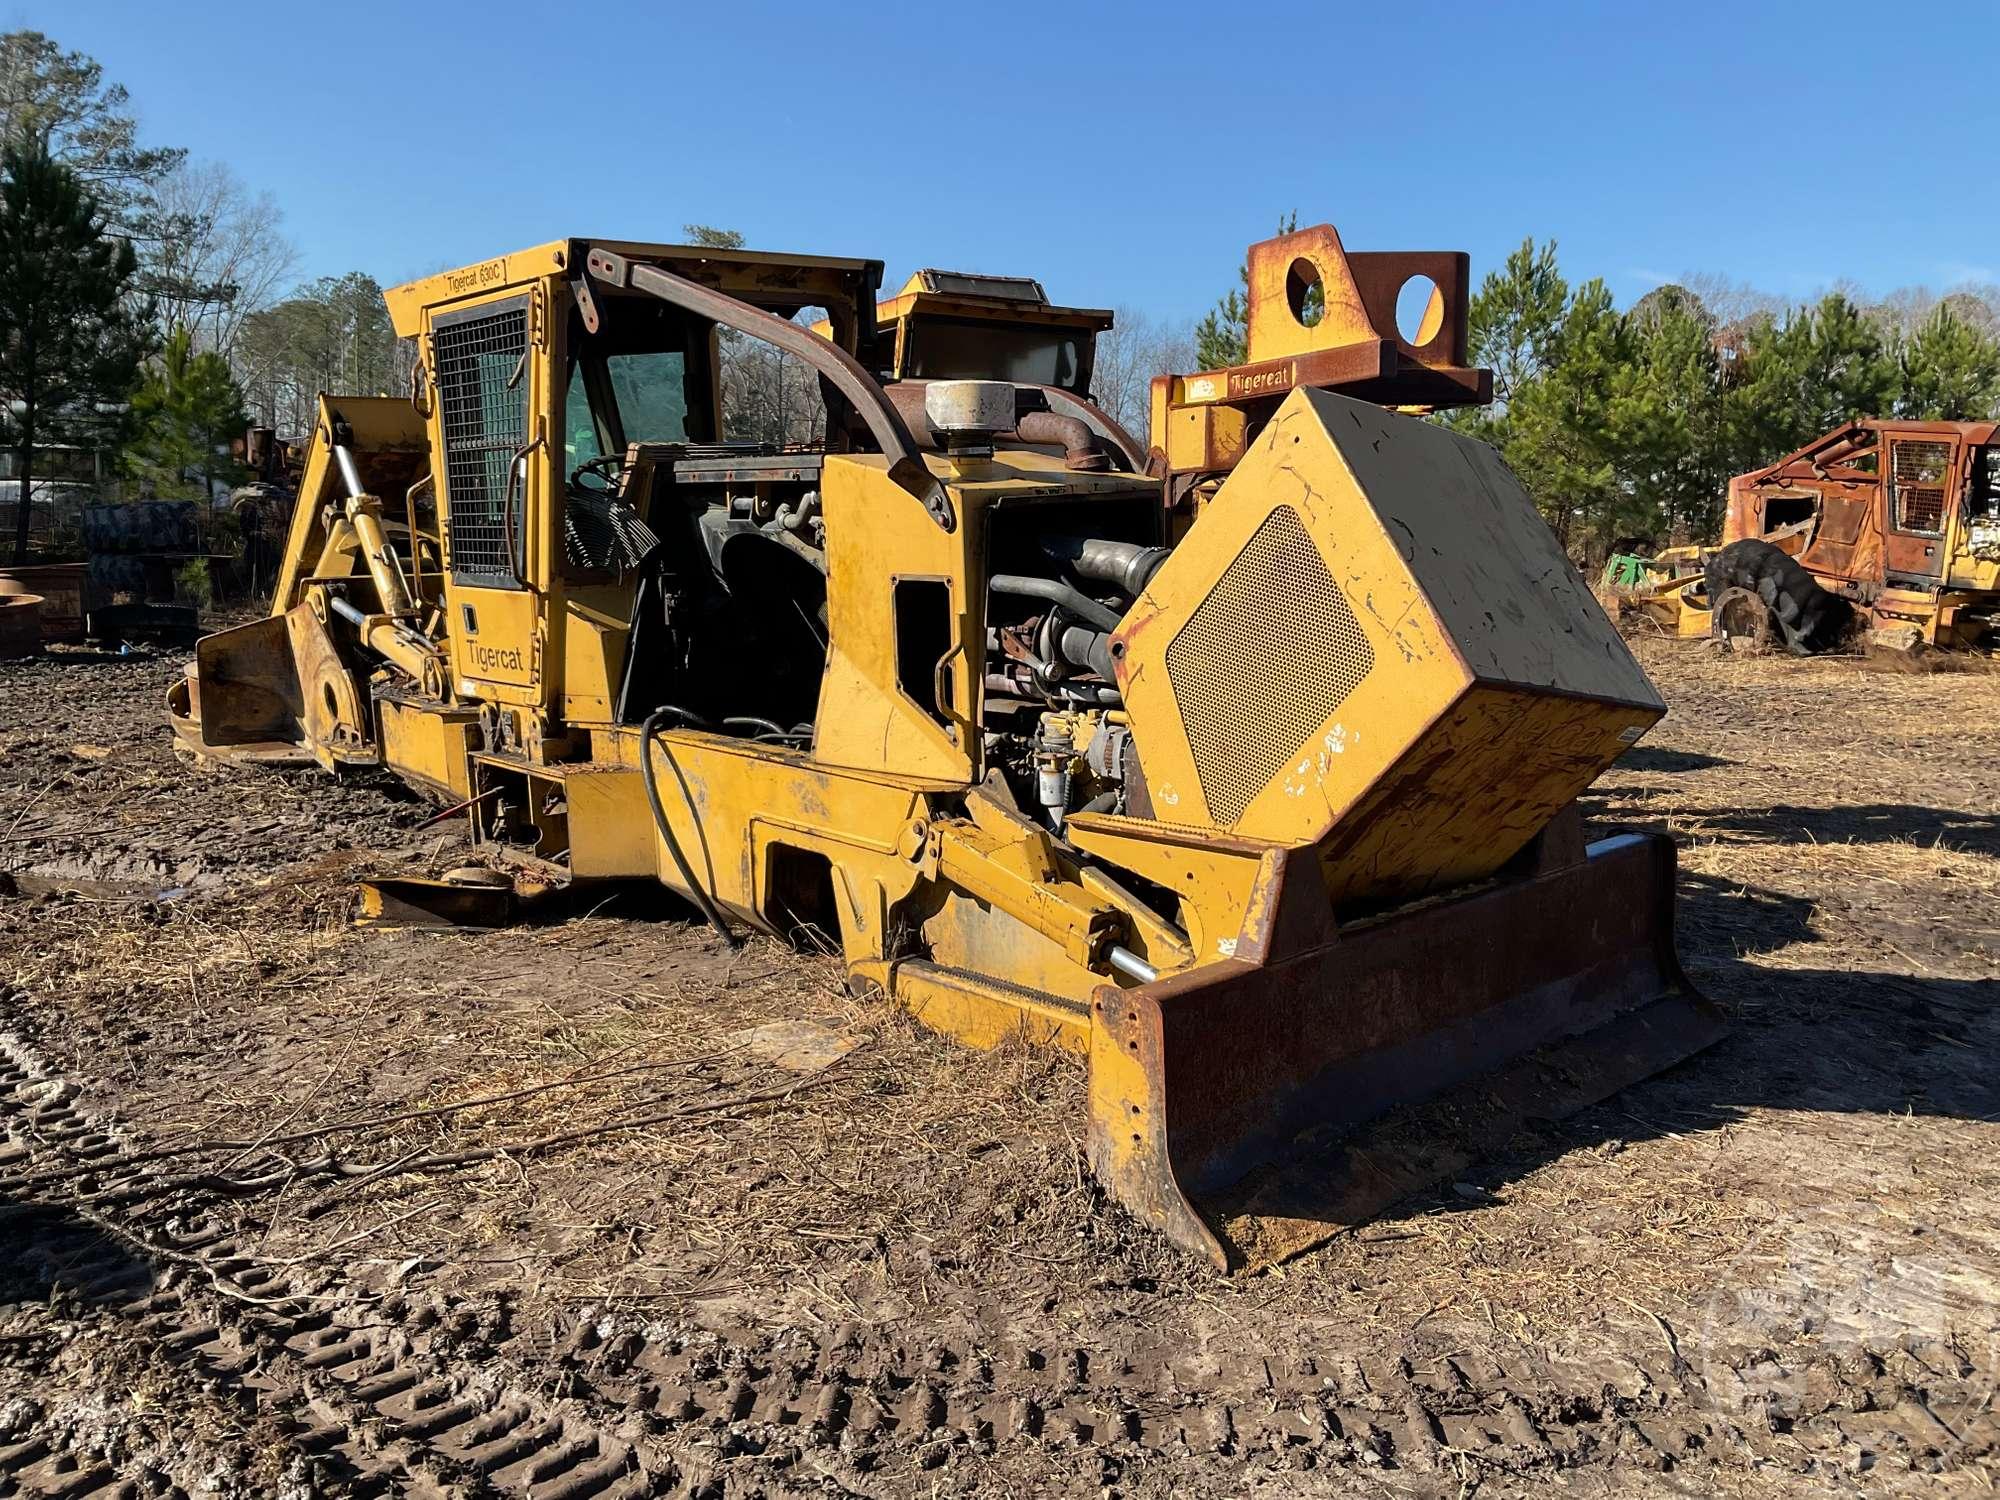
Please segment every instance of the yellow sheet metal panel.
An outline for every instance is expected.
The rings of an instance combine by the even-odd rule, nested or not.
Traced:
[[[624,767],[568,769],[561,779],[566,801],[570,846],[570,869],[574,878],[639,878],[653,875],[657,864],[657,837],[638,770]]]
[[[1337,395],[1311,390],[1301,394],[1336,441],[1341,458],[1385,525],[1400,537],[1406,563],[1458,653],[1477,678],[1666,709],[1664,704],[1521,487],[1493,448],[1444,428]]]
[[[1164,430],[1165,447],[1170,467],[1177,472],[1231,469],[1241,456],[1246,442],[1246,417],[1240,409],[1226,406],[1177,406],[1169,409]]]
[[[517,590],[454,588],[451,595],[452,618],[450,640],[453,675],[461,695],[509,703],[535,703],[542,676],[542,639],[539,602],[534,594]]]
[[[1483,878],[1516,853],[1623,752],[1652,719],[1631,707],[1563,696],[1527,694],[1479,685],[1465,695],[1332,831],[1319,850],[1329,894],[1335,904],[1406,898]]]
[[[1080,1005],[1033,993],[1023,988],[922,961],[907,960],[894,966],[891,988],[895,1000],[923,1024],[971,1046],[990,1049],[1017,1037],[1035,1045],[1054,1046],[1085,1053],[1092,1043],[1088,1009]]]
[[[1156,819],[1172,825],[1227,827],[1252,838],[1297,844],[1312,842],[1399,758],[1469,685],[1472,677],[1451,648],[1387,529],[1356,485],[1314,409],[1297,394],[1288,400],[1133,607],[1114,636],[1114,652]]]
[[[1381,825],[1368,880],[1332,859],[1344,896],[1403,893],[1491,873],[1664,711],[1664,706],[1558,548],[1526,496],[1489,450],[1439,427],[1315,390],[1290,396],[1116,632],[1119,671],[1156,816],[1168,824],[1227,827],[1244,836],[1295,845],[1319,843],[1347,820]]]
[[[376,700],[384,764],[399,775],[419,781],[456,802],[471,795],[468,737],[475,733],[473,712],[444,710],[418,699],[383,696]]]
[[[769,848],[774,843],[825,853],[834,867],[836,892],[852,920],[842,922],[842,937],[850,962],[884,955],[886,908],[907,895],[919,876],[910,833],[925,816],[922,784],[846,773],[816,764],[808,757],[730,737],[676,729],[653,738],[653,760],[662,808],[671,829],[709,896],[732,912],[762,924]],[[600,757],[637,767],[637,731],[624,729],[593,736],[593,748]],[[686,892],[677,867],[655,832],[649,808],[640,815],[654,851],[650,872],[671,888]]]
[[[977,736],[972,724],[975,683],[962,650],[948,663],[950,723],[940,723],[934,708],[935,665],[914,687],[926,695],[922,701],[900,688],[897,643],[897,583],[901,580],[938,582],[948,590],[950,640],[962,643],[983,627],[983,605],[968,586],[964,505],[955,503],[963,522],[954,533],[943,532],[909,493],[888,479],[884,461],[873,455],[829,457],[822,475],[822,504],[826,519],[829,653],[818,709],[815,757],[828,764],[968,784],[972,779]]]
[[[564,721],[586,726],[612,723],[613,702],[623,669],[634,584],[628,581],[615,584],[569,585],[565,586],[561,710]]]

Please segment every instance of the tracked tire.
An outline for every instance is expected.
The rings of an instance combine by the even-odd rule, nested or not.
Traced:
[[[1712,603],[1712,632],[1717,639],[1758,649],[1781,643],[1791,654],[1805,656],[1837,649],[1850,636],[1855,622],[1853,607],[1844,599],[1825,590],[1796,559],[1771,543],[1747,538],[1724,547],[1709,558],[1705,570],[1706,591]]]

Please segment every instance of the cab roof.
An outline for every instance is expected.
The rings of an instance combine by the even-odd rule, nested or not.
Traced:
[[[631,260],[647,262],[787,317],[806,307],[852,307],[865,330],[873,327],[874,299],[882,280],[883,262],[875,260],[580,237],[552,241],[478,263],[406,282],[383,292],[396,334],[410,338],[421,331],[424,312],[463,300],[525,286],[551,276],[581,276],[591,247],[603,248]]]

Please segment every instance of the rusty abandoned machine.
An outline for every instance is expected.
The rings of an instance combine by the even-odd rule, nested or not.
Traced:
[[[391,290],[393,322],[421,354],[413,399],[325,397],[307,456],[271,617],[206,638],[170,706],[182,739],[206,755],[385,767],[457,803],[490,861],[546,883],[658,878],[727,935],[815,928],[838,945],[852,974],[950,1035],[985,1046],[1017,1033],[1088,1057],[1090,1161],[1120,1203],[1218,1264],[1284,1254],[1424,1183],[1524,1113],[1556,1114],[1685,1056],[1717,1033],[1674,958],[1672,844],[1632,833],[1585,844],[1574,800],[1665,708],[1493,450],[1393,408],[1487,400],[1491,378],[1464,366],[1467,260],[1460,254],[1348,254],[1327,225],[1251,247],[1247,365],[1155,380],[1149,452],[1090,403],[1093,339],[1109,315],[1050,306],[1035,282],[925,272],[878,311],[879,262],[570,239]],[[799,452],[726,440],[721,339],[762,339],[813,371],[825,402],[824,441]],[[1430,1100],[1462,1136],[1449,1150],[1367,1123]],[[1431,289],[1406,337],[1394,319],[1413,286]],[[794,319],[821,308],[824,337]]]

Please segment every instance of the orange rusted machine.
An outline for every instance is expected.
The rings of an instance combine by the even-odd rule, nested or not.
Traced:
[[[1800,654],[1834,648],[1864,626],[1877,644],[1901,648],[1976,649],[1992,642],[2000,623],[2000,423],[1860,419],[1840,426],[1774,463],[1731,479],[1721,544],[1713,548],[1681,546],[1651,558],[1614,558],[1605,575],[1607,605],[1623,614],[1644,614],[1676,635],[1783,645]]]
[[[2000,609],[2000,424],[1989,422],[1923,422],[1867,419],[1849,423],[1775,463],[1731,480],[1724,542],[1761,539],[1795,558],[1820,587],[1858,606],[1877,636],[1947,648],[1972,648],[1992,639]]]

